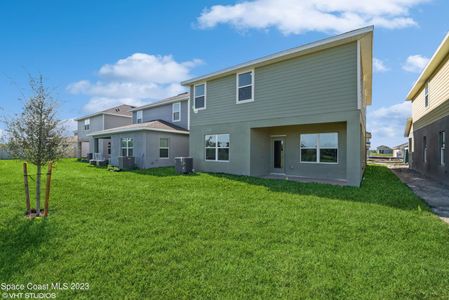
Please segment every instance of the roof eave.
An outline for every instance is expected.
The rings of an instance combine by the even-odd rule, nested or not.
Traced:
[[[187,86],[191,85],[195,83],[220,77],[235,73],[243,69],[258,67],[268,64],[311,53],[319,51],[339,45],[358,40],[365,35],[373,32],[375,26],[369,26],[362,28],[318,41],[280,52],[257,59],[253,60],[228,68],[215,72],[200,76],[181,82],[182,85]]]
[[[418,78],[408,93],[405,101],[414,101],[415,98],[425,84],[439,66],[449,53],[449,32],[448,32],[439,46]]]
[[[162,106],[168,104],[184,101],[188,101],[189,99],[189,97],[185,97],[187,98],[176,99],[168,101],[162,103],[158,103],[148,104],[138,107],[134,108],[128,111],[132,112],[141,110],[151,108]]]
[[[149,131],[164,132],[180,134],[184,134],[188,135],[190,133],[187,131],[182,131],[165,129],[147,128],[129,128],[125,129],[112,131],[107,131],[109,132],[104,131],[94,132],[90,134],[87,134],[87,136],[98,137],[103,136],[107,136],[113,134],[124,133],[128,132],[145,131]]]

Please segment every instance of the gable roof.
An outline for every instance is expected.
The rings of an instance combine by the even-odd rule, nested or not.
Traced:
[[[134,108],[130,110],[130,112],[156,107],[172,103],[189,100],[189,94],[188,92],[184,92],[175,96],[163,99],[149,104],[137,107]]]
[[[127,117],[131,118],[132,116],[132,112],[131,114],[130,109],[134,108],[136,106],[133,106],[124,104],[119,106],[114,107],[95,113],[88,115],[87,115],[74,119],[75,121],[79,121],[85,119],[100,115],[110,115],[123,117]]]
[[[441,63],[446,57],[449,53],[449,32],[448,32],[428,63],[424,69],[421,73],[419,77],[412,87],[407,95],[406,100],[413,101],[414,99],[421,90],[428,80],[433,74],[437,69]]]
[[[383,149],[381,148],[386,149],[392,150],[393,149],[385,145],[381,145],[376,148],[378,149]]]
[[[293,58],[320,51],[359,40],[361,41],[362,67],[366,76],[363,76],[363,86],[367,104],[371,104],[372,74],[372,43],[374,26],[369,26],[335,36],[276,53],[243,63],[218,71],[197,77],[181,82],[182,85],[186,86],[236,73],[246,69],[258,67]]]
[[[154,120],[148,122],[128,125],[109,129],[88,134],[88,136],[103,136],[113,134],[126,132],[141,131],[154,131],[176,133],[189,135],[189,131],[183,128],[162,120]]]

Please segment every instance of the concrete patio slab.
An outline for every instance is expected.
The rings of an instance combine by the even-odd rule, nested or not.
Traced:
[[[422,198],[430,207],[434,213],[440,217],[444,221],[449,224],[449,186],[446,186],[434,181],[407,167],[394,165],[389,167],[399,178],[403,182],[411,188],[415,194]]]

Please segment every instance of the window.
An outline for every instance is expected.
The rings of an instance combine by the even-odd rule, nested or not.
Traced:
[[[136,112],[136,122],[138,123],[142,123],[143,121],[143,112],[144,111],[140,110]]]
[[[248,71],[250,72],[238,73],[237,76],[237,98],[236,102],[238,103],[242,103],[249,102],[253,101],[254,83],[254,71]]]
[[[425,107],[427,108],[429,105],[429,89],[428,84],[427,82],[425,88],[424,92],[425,102]]]
[[[122,138],[121,141],[121,152],[122,156],[127,156],[132,157],[133,155],[133,139],[131,138]]]
[[[300,162],[321,163],[338,163],[338,133],[321,133],[317,134],[300,134]]]
[[[179,102],[172,104],[172,120],[173,122],[177,122],[181,120],[181,103]]]
[[[206,85],[204,82],[203,84],[199,84],[194,86],[194,109],[197,110],[205,109],[206,107]]]
[[[440,152],[440,162],[441,166],[445,166],[445,158],[446,142],[446,138],[445,131],[440,131],[442,132],[439,132]]]
[[[89,130],[90,128],[90,119],[85,119],[84,122],[84,130]]]
[[[159,157],[163,159],[165,159],[169,158],[169,139],[167,138],[160,138],[160,142]]]
[[[423,160],[425,164],[427,161],[427,140],[425,135],[423,138]]]
[[[217,135],[205,135],[205,159],[208,161],[229,161],[230,136],[229,134],[221,134]]]

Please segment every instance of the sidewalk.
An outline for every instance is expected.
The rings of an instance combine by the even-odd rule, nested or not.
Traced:
[[[399,178],[403,182],[411,188],[415,194],[422,198],[431,208],[433,212],[437,215],[444,221],[449,224],[449,187],[443,185],[433,181],[415,171],[403,166],[391,166],[390,168]]]

